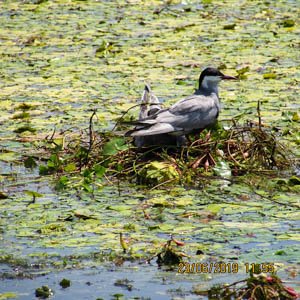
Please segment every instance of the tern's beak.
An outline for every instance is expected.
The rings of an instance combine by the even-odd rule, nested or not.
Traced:
[[[222,80],[237,80],[238,78],[233,76],[225,75],[223,75],[222,78]]]

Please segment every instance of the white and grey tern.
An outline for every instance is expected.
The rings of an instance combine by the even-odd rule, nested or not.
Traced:
[[[177,102],[169,108],[159,110],[155,113],[147,117],[138,120],[133,124],[138,125],[135,129],[129,131],[124,135],[135,137],[142,137],[159,135],[164,134],[168,134],[182,136],[196,130],[201,130],[215,123],[218,117],[220,109],[220,103],[218,89],[218,85],[221,80],[238,79],[235,77],[226,75],[214,68],[207,68],[201,72],[199,79],[199,86],[193,95],[187,97]]]

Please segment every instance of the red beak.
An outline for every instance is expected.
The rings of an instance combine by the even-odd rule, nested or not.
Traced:
[[[222,80],[237,80],[238,78],[233,76],[225,75],[223,75],[222,78]]]

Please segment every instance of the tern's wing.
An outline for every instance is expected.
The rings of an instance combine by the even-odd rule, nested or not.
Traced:
[[[188,132],[194,129],[200,128],[204,128],[213,122],[217,118],[219,110],[219,103],[217,95],[206,96],[200,95],[193,95],[191,96],[179,101],[168,109],[161,110],[145,119],[140,120],[136,123],[142,127],[128,132],[127,135],[136,136],[143,136],[170,133],[177,133]]]
[[[208,97],[201,95],[193,95],[181,100],[170,107],[169,112],[175,115],[185,115],[191,113],[196,112],[200,114],[202,113],[204,114],[208,111],[217,106],[218,106],[218,99],[216,95],[213,95]]]
[[[126,136],[144,136],[155,135],[173,132],[175,131],[173,126],[171,124],[165,123],[159,123],[151,126],[152,127],[138,129],[129,131],[126,134]]]

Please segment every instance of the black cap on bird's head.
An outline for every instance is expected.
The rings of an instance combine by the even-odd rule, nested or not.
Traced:
[[[225,75],[217,69],[216,68],[208,67],[201,72],[199,79],[199,88],[207,86],[208,82],[211,82],[212,84],[216,84],[222,80],[238,79],[236,77]]]

